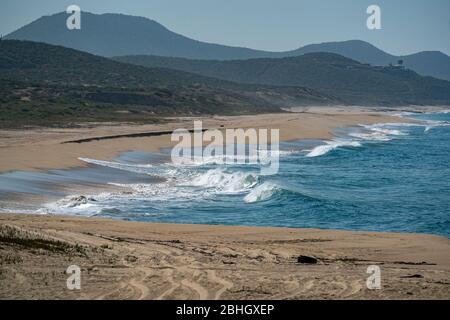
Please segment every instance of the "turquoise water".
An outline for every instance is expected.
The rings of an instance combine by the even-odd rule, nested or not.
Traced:
[[[359,126],[336,130],[336,138],[331,141],[298,141],[281,144],[280,170],[276,175],[262,176],[257,165],[232,165],[216,164],[210,160],[198,165],[172,166],[167,150],[157,154],[149,154],[134,152],[124,154],[113,162],[83,159],[92,164],[92,168],[66,171],[53,171],[38,177],[34,176],[32,184],[18,172],[0,176],[0,202],[14,186],[14,192],[42,193],[49,190],[48,183],[62,183],[69,180],[73,183],[111,183],[117,186],[126,187],[127,191],[106,191],[81,200],[57,190],[53,197],[64,199],[44,203],[34,210],[39,213],[63,213],[79,215],[102,216],[131,220],[165,222],[265,226],[305,227],[335,229],[429,233],[450,237],[450,113],[433,114],[407,114],[406,116],[420,120],[420,124],[380,124],[369,126]]]

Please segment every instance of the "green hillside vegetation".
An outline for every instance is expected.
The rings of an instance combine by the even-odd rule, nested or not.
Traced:
[[[339,98],[349,104],[372,105],[379,105],[446,104],[450,104],[450,82],[429,77],[423,77],[412,71],[398,66],[376,67],[358,62],[333,53],[310,53],[298,57],[280,58],[276,59],[268,58],[226,61],[210,60],[195,60],[154,56],[132,56],[116,57],[115,60],[150,67],[161,67],[184,71],[235,82],[269,85],[288,86],[302,86],[311,88]]]
[[[360,62],[386,66],[397,63],[401,59],[405,66],[420,74],[450,81],[450,56],[438,51],[423,51],[409,55],[399,56],[392,55],[364,41],[356,40],[310,44],[294,50],[279,52],[263,51],[240,47],[234,47],[198,41],[174,32],[168,29],[156,21],[147,18],[114,13],[96,14],[82,11],[83,21],[83,26],[81,30],[67,30],[66,25],[66,20],[68,16],[64,11],[51,15],[45,15],[9,34],[4,38],[10,40],[24,40],[40,42],[67,47],[101,56],[108,57],[130,55],[152,55],[193,59],[216,60],[238,60],[262,58],[279,58],[300,56],[307,53],[327,52],[341,55]]]
[[[63,47],[34,42],[9,40],[0,42],[0,125],[4,127],[26,125],[71,125],[77,122],[94,121],[121,121],[146,122],[157,121],[161,116],[223,114],[243,114],[263,112],[280,112],[280,106],[312,103],[317,104],[327,104],[338,103],[333,98],[307,88],[287,87],[276,87],[256,85],[243,85],[174,70],[159,68],[149,68],[122,63]]]

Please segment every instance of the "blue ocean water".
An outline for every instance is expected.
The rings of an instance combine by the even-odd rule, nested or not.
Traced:
[[[92,164],[92,168],[67,171],[53,171],[34,179],[34,183],[20,183],[24,173],[0,174],[0,195],[8,192],[5,181],[17,192],[26,187],[23,192],[38,193],[48,189],[48,185],[41,186],[42,180],[60,183],[69,180],[74,183],[90,181],[98,183],[110,183],[120,187],[125,187],[127,191],[106,191],[81,199],[72,195],[61,195],[62,199],[42,204],[36,211],[40,213],[63,213],[79,215],[100,216],[132,220],[162,222],[265,226],[303,227],[334,229],[429,233],[450,237],[450,113],[420,114],[405,115],[421,122],[414,124],[380,124],[339,129],[335,131],[336,138],[329,141],[298,141],[282,143],[279,171],[276,175],[263,176],[256,165],[226,165],[208,161],[195,165],[175,166],[170,163],[169,150],[151,154],[136,152],[127,153],[111,162],[83,159]]]

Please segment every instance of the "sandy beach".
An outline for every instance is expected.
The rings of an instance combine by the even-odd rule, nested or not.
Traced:
[[[400,300],[399,307],[412,312],[423,300],[450,301],[450,43],[443,35],[450,32],[450,0],[431,3],[409,1],[407,17],[404,8],[386,3],[334,3],[327,1],[246,2],[237,4],[200,1],[82,1],[71,3],[44,0],[35,5],[23,0],[9,1],[0,13],[0,303],[14,300],[110,300],[119,307],[120,300],[142,300],[151,317],[155,314],[194,318],[263,316],[267,318],[303,316],[309,306],[316,316],[325,311],[335,316],[343,306],[345,316],[357,313],[347,305]],[[380,312],[369,306],[364,313]],[[330,300],[331,308],[320,306]],[[130,316],[134,310],[122,308]]]
[[[450,239],[428,235],[337,231],[325,230],[185,225],[116,221],[104,219],[52,216],[0,215],[0,298],[53,299],[450,299]],[[64,272],[70,264],[81,267],[81,290],[68,290],[66,286],[68,275]],[[381,269],[381,290],[369,290],[366,285],[367,267],[375,264]],[[298,263],[299,255],[317,259],[317,264]]]
[[[332,136],[332,132],[335,128],[361,124],[368,124],[386,122],[406,122],[407,120],[399,117],[389,116],[384,113],[360,108],[332,108],[319,107],[315,108],[305,108],[303,112],[238,116],[221,116],[197,118],[166,118],[162,124],[137,125],[131,124],[84,124],[77,128],[35,128],[23,130],[0,130],[0,172],[20,170],[38,170],[61,169],[85,166],[78,158],[83,157],[101,160],[110,160],[125,151],[157,151],[163,147],[169,147],[174,144],[170,141],[170,134],[146,137],[116,138],[79,143],[64,143],[75,140],[154,132],[170,132],[178,128],[193,129],[194,120],[202,120],[204,129],[249,128],[258,128],[280,129],[280,140],[285,141],[300,139],[327,139]]]
[[[5,299],[293,299],[450,299],[450,239],[443,237],[421,234],[358,232],[328,230],[167,224],[49,215],[1,214],[0,219],[0,298]],[[192,129],[194,118],[178,118],[156,125],[108,124],[93,124],[72,128],[45,128],[22,130],[1,130],[0,135],[0,171],[27,170],[39,170],[85,166],[77,157],[85,157],[108,160],[125,151],[155,151],[171,145],[169,131],[179,128]],[[204,128],[280,128],[280,140],[309,139],[330,139],[335,128],[355,125],[388,122],[403,122],[407,120],[371,110],[328,108],[311,108],[299,113],[286,113],[249,116],[195,118],[203,120]],[[369,290],[366,285],[367,269],[371,264],[381,268],[381,290]],[[66,268],[74,264],[81,268],[81,290],[68,290]],[[66,143],[81,139],[91,139],[82,143]],[[138,136],[158,132],[162,134],[151,136]]]

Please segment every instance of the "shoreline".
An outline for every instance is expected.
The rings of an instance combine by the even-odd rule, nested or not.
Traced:
[[[0,298],[51,299],[280,299],[450,299],[450,254],[450,240],[440,236],[417,234],[364,232],[311,229],[175,224],[120,221],[101,218],[8,214],[0,216],[0,232],[9,227],[9,241],[0,236],[0,270],[3,284],[0,288]],[[74,264],[81,267],[82,290],[69,291],[65,287],[65,268]],[[367,267],[375,264],[381,268],[381,290],[370,290],[366,287]],[[297,262],[300,255],[316,259],[315,263]],[[51,242],[54,247],[38,247],[39,239]],[[19,241],[27,237],[27,242]],[[65,250],[61,253],[58,246]]]
[[[450,238],[428,234],[248,226],[236,226],[128,221],[94,217],[5,213],[0,215],[0,299],[262,299],[450,299]],[[107,160],[122,152],[130,150],[153,151],[170,146],[170,129],[191,127],[195,118],[180,118],[162,125],[123,125],[88,128],[22,130],[14,133],[0,130],[0,150],[10,150],[9,157],[0,158],[0,168],[15,166],[31,171],[47,170],[56,166],[67,168],[86,166],[72,162],[85,152],[93,154],[92,158]],[[414,121],[379,112],[360,110],[322,109],[295,113],[251,116],[203,118],[205,128],[281,128],[280,135],[282,141],[301,139],[332,139],[335,128],[366,124]],[[77,265],[81,268],[82,290],[66,290],[66,270],[69,265]],[[367,288],[368,266],[378,266],[381,271],[381,289],[373,290]],[[43,162],[42,167],[31,166],[45,156],[52,161]],[[28,157],[12,162],[14,156],[24,155]]]
[[[123,152],[132,151],[154,152],[166,147],[170,147],[174,145],[170,140],[170,132],[179,128],[192,129],[194,120],[202,120],[204,129],[255,128],[280,129],[280,141],[286,141],[302,139],[311,139],[324,140],[332,138],[334,129],[341,127],[354,126],[360,124],[369,124],[395,122],[411,122],[410,120],[396,116],[388,115],[384,111],[368,110],[361,108],[327,108],[311,107],[300,112],[290,113],[249,115],[241,116],[222,116],[166,119],[168,123],[143,125],[118,124],[90,126],[79,128],[40,128],[25,130],[0,130],[0,173],[15,171],[44,171],[52,169],[68,169],[78,167],[84,167],[88,165],[77,158],[81,157],[109,161]]]

